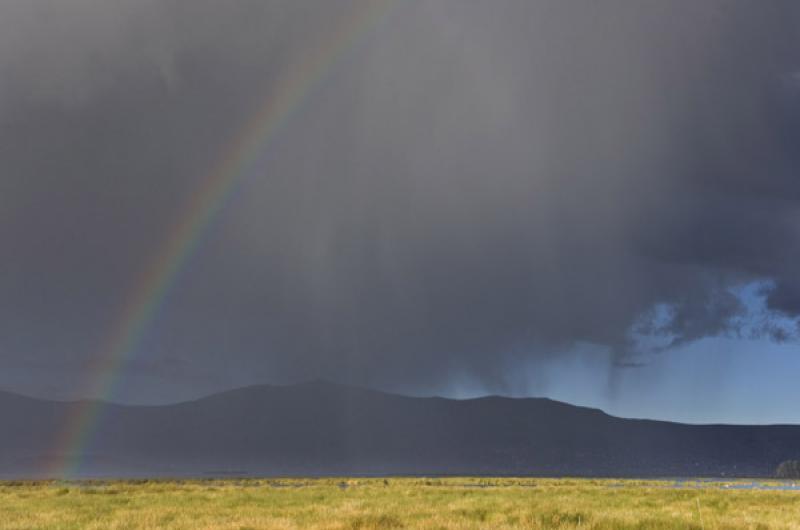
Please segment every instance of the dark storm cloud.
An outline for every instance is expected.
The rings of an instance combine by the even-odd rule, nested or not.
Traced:
[[[798,276],[800,94],[797,9],[792,2],[541,1],[401,2],[386,21],[343,59],[292,119],[204,240],[142,344],[132,371],[204,385],[215,372],[225,384],[330,377],[361,383],[434,388],[462,375],[497,386],[527,360],[559,354],[582,342],[614,350],[620,367],[638,365],[629,357],[646,347],[632,338],[634,329],[667,339],[667,349],[705,337],[740,333],[743,326],[780,340],[792,340],[795,333],[770,321],[800,316]],[[356,1],[335,2],[18,0],[0,6],[0,125],[2,280],[2,354],[5,365],[47,381],[81,367],[95,353],[175,214],[289,64],[330,30],[332,19],[364,7]],[[754,281],[768,282],[766,316],[755,326],[737,288]],[[658,307],[668,308],[661,322],[647,322]]]

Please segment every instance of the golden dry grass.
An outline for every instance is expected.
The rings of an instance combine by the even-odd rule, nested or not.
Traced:
[[[664,529],[733,530],[800,529],[800,491],[735,490],[721,483],[675,488],[672,482],[568,479],[460,478],[432,479],[414,478],[364,479],[306,479],[195,480],[187,481],[122,481],[67,483],[53,481],[0,483],[0,530],[71,529],[111,530],[134,529],[248,530],[263,529],[340,529],[357,530],[406,528],[440,529],[517,528],[546,529]]]

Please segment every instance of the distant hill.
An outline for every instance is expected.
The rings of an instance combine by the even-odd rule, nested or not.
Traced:
[[[105,405],[103,416],[81,457],[84,476],[275,475],[392,474],[489,474],[604,476],[761,476],[771,474],[781,461],[800,457],[800,426],[755,426],[695,425],[614,418],[601,411],[538,398],[517,399],[492,397],[464,400],[437,398],[413,398],[322,382],[286,386],[255,386],[218,394],[194,401],[164,406],[133,406]],[[32,477],[52,474],[52,462],[64,458],[55,442],[65,424],[84,403],[43,401],[0,392],[0,477]]]

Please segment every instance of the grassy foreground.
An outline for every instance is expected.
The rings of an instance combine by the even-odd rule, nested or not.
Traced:
[[[497,528],[684,529],[800,529],[800,491],[771,491],[731,489],[737,483],[706,483],[697,488],[695,483],[676,488],[673,482],[604,480],[448,478],[444,479],[399,478],[381,479],[343,479],[294,479],[78,482],[0,482],[0,529],[224,529],[237,530],[268,529],[380,529],[403,528],[448,529]]]

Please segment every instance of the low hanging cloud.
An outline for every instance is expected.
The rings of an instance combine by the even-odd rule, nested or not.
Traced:
[[[187,384],[209,385],[209,374],[220,373],[220,382],[289,381],[319,376],[394,387],[444,384],[461,374],[495,387],[528,360],[560,355],[576,344],[590,343],[614,352],[619,366],[636,366],[649,346],[633,336],[643,334],[674,347],[711,336],[747,333],[794,341],[800,308],[798,231],[800,227],[800,107],[799,9],[791,2],[711,1],[701,3],[556,1],[402,2],[339,61],[268,147],[190,260],[138,351],[130,370],[159,377],[159,363],[180,367]],[[287,68],[329,31],[331,17],[350,17],[365,2],[12,0],[0,6],[0,100],[0,240],[5,251],[0,289],[0,356],[31,380],[87,365],[177,213]],[[758,282],[764,307],[756,316],[742,289]]]

